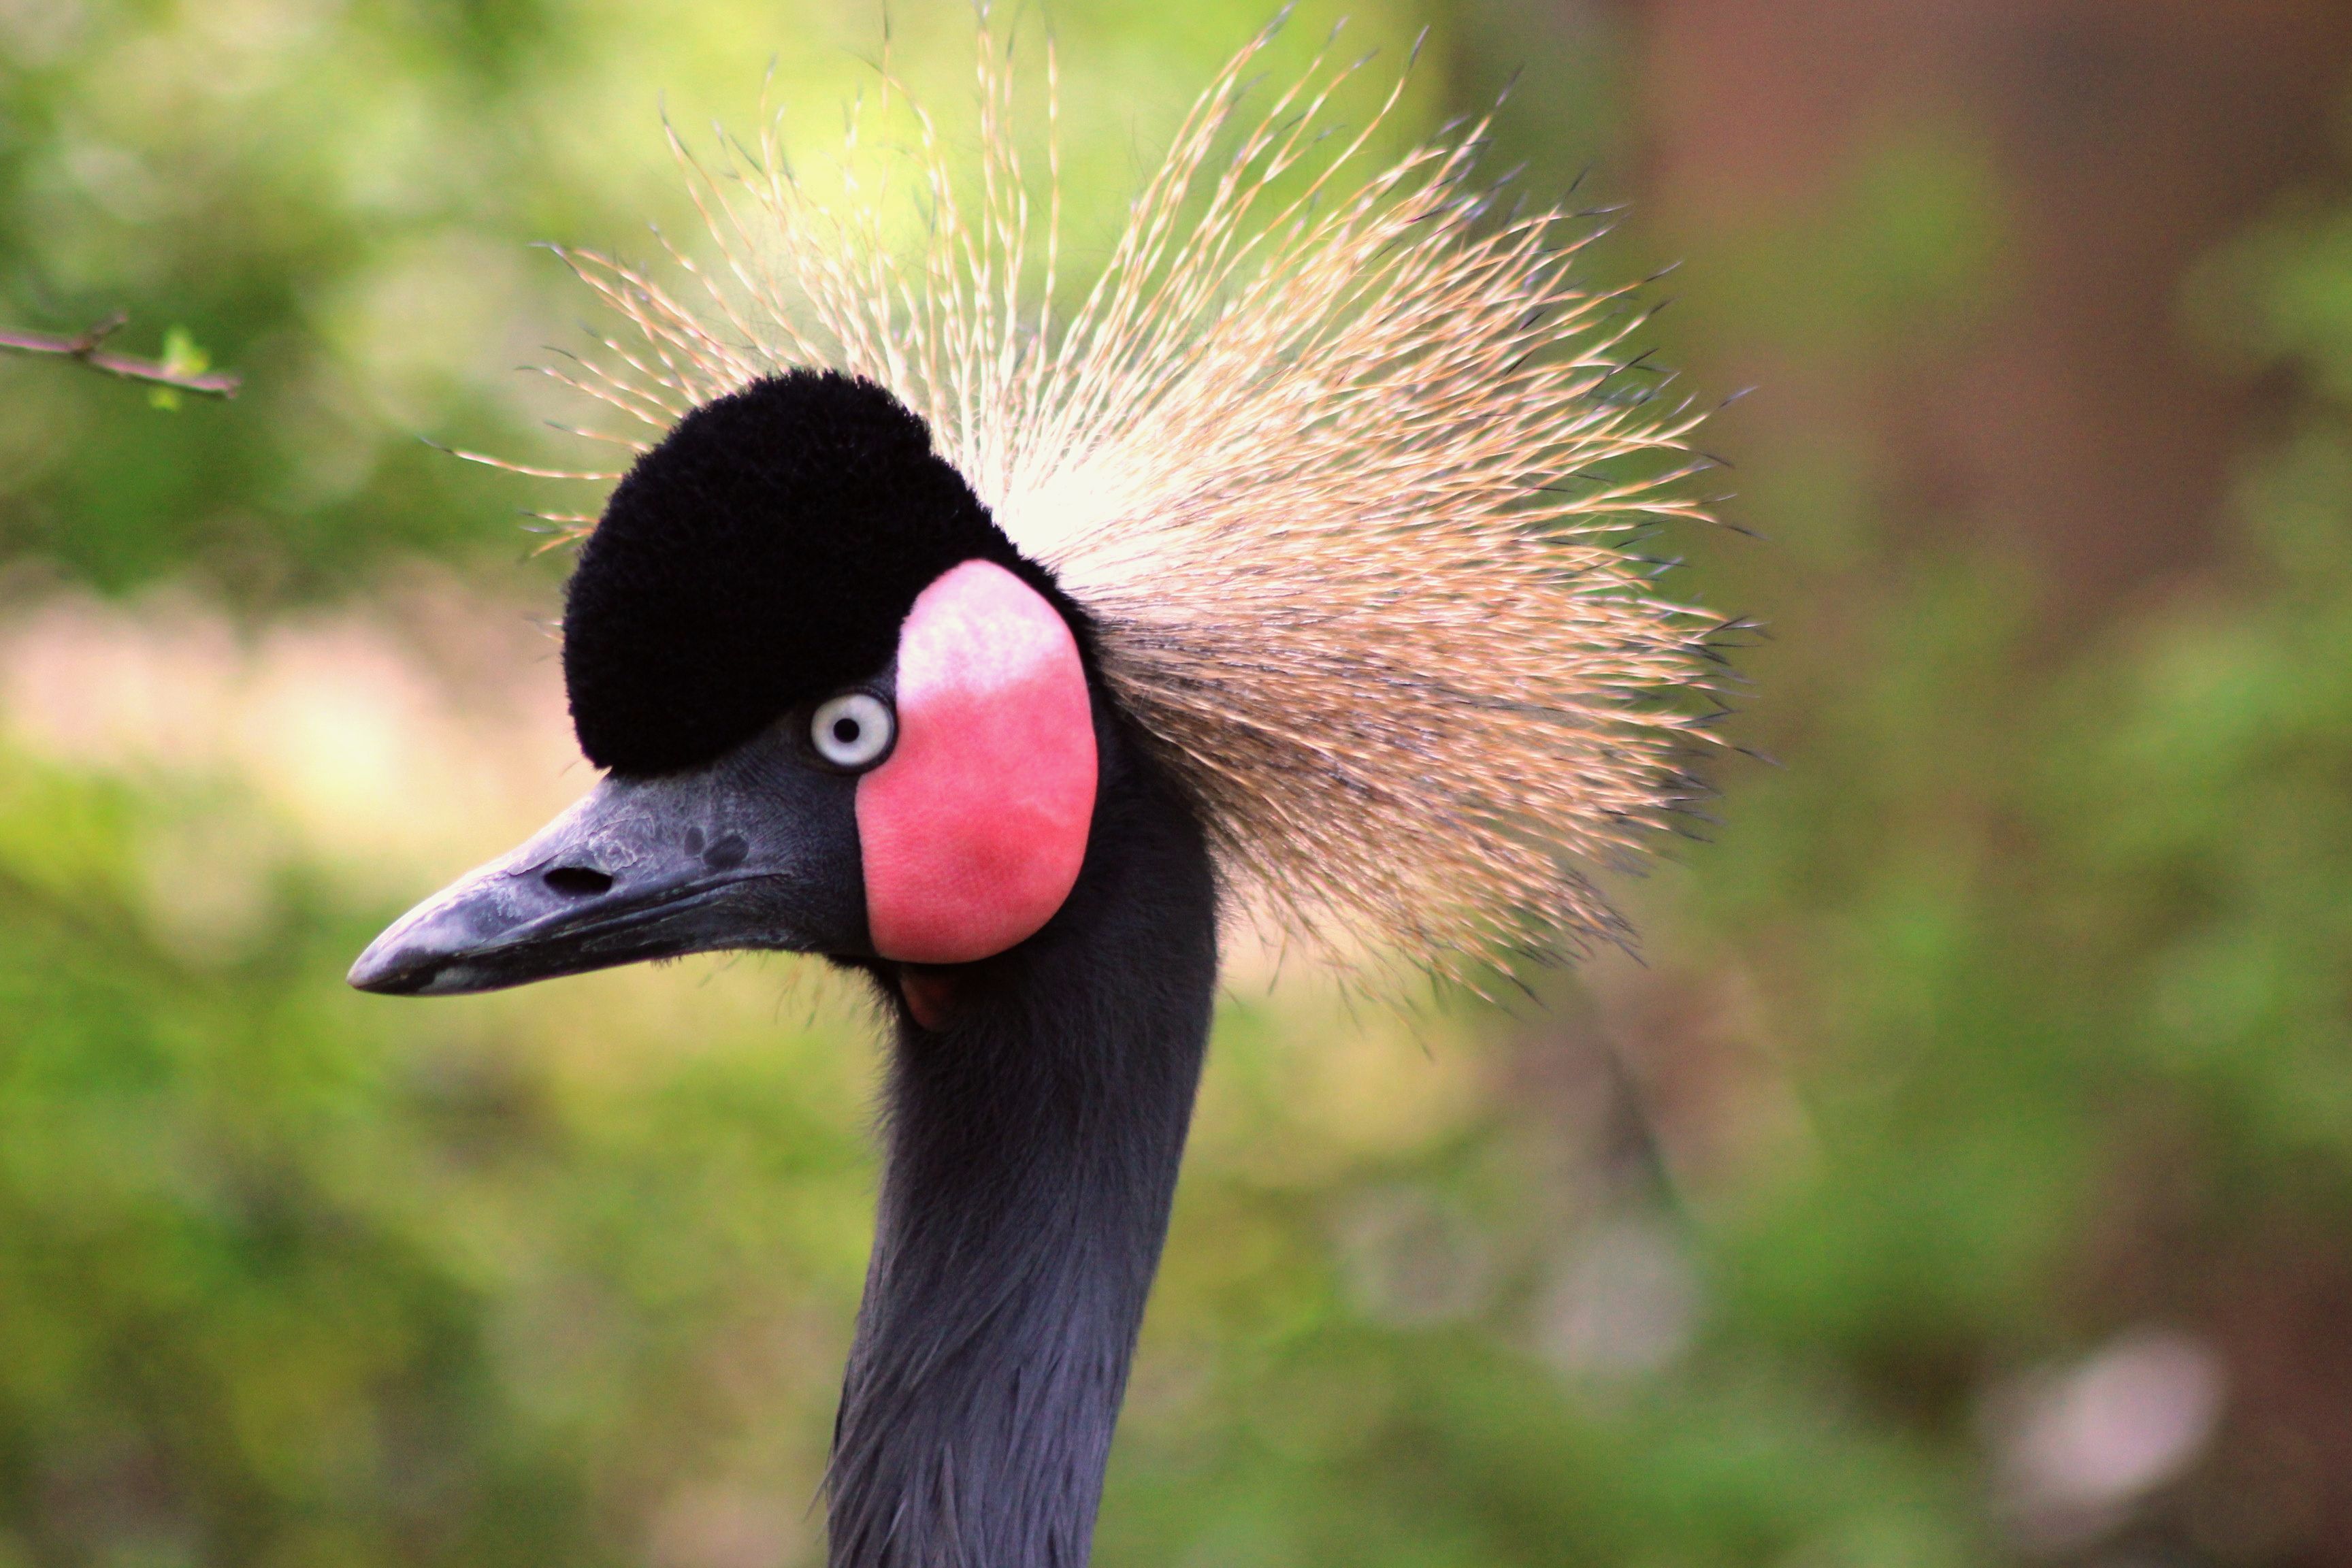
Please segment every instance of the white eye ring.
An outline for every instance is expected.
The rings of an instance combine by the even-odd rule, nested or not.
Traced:
[[[849,691],[827,700],[817,708],[812,719],[811,738],[817,752],[828,763],[845,769],[864,768],[877,763],[889,750],[895,738],[895,717],[889,706],[875,696],[864,691]]]

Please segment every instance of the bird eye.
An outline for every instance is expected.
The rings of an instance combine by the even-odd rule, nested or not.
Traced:
[[[818,753],[829,763],[845,769],[863,769],[879,762],[889,749],[895,737],[895,718],[889,707],[877,697],[864,691],[851,691],[837,696],[818,706],[812,719],[811,739]]]

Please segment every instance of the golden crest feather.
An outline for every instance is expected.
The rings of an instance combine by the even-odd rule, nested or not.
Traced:
[[[1589,291],[1571,278],[1560,212],[1499,217],[1471,181],[1481,121],[1351,183],[1379,124],[1326,138],[1330,95],[1355,68],[1317,61],[1255,114],[1244,114],[1248,74],[1275,31],[1253,38],[1200,96],[1077,308],[1062,317],[1058,153],[1040,221],[1016,145],[1013,67],[982,16],[977,189],[960,177],[931,120],[885,74],[877,110],[902,104],[915,145],[896,156],[866,148],[867,105],[852,112],[836,186],[821,194],[793,174],[772,130],[714,178],[678,149],[724,263],[717,273],[672,250],[708,302],[692,310],[641,269],[579,252],[568,258],[634,329],[565,380],[659,432],[695,405],[792,365],[831,366],[877,381],[915,410],[1009,535],[1097,618],[1105,678],[1202,803],[1226,879],[1243,904],[1326,955],[1380,949],[1457,980],[1625,934],[1587,872],[1641,852],[1695,795],[1687,768],[1717,676],[1713,618],[1660,597],[1628,537],[1661,520],[1705,518],[1683,490],[1694,412],[1616,390],[1628,378],[1626,291]],[[908,244],[893,226],[909,195],[921,216]],[[1048,47],[1047,117],[1058,96]]]

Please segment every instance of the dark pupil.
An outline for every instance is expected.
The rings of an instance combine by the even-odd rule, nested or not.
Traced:
[[[860,725],[855,718],[843,717],[836,720],[832,728],[832,733],[836,741],[845,744],[855,742],[860,736]]]

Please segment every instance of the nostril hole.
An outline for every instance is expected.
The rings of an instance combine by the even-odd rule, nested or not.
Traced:
[[[569,897],[583,897],[600,895],[611,890],[614,879],[602,871],[582,867],[559,867],[544,873],[543,881],[552,890]]]

